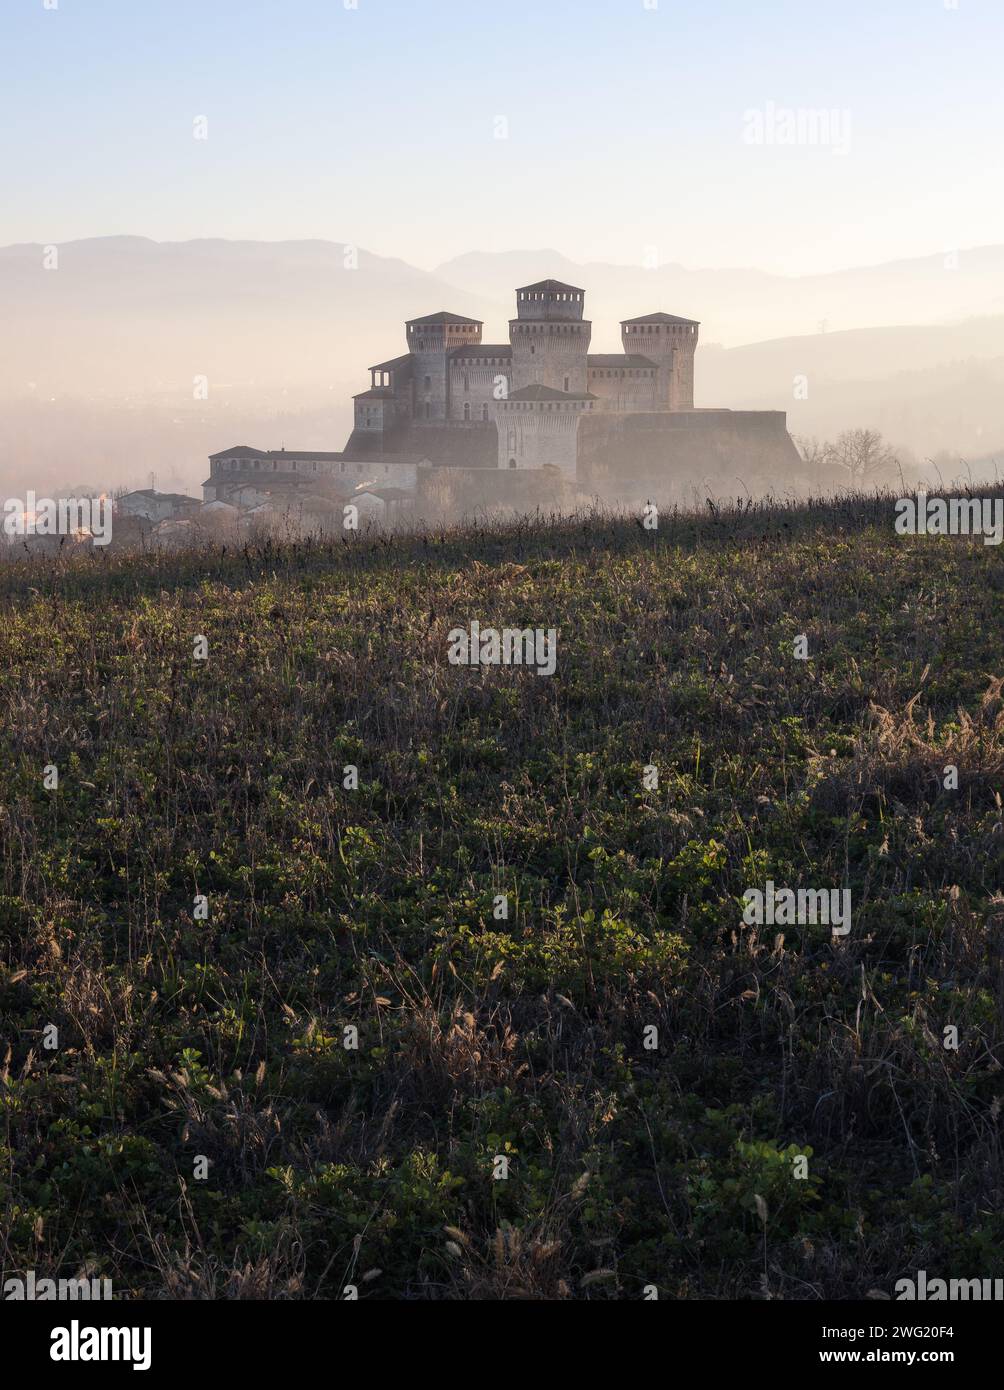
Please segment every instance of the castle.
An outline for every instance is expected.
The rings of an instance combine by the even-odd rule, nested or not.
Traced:
[[[695,469],[700,473],[758,463],[784,470],[798,461],[783,412],[694,409],[694,363],[700,323],[660,311],[621,322],[622,353],[589,354],[592,324],[585,316],[584,290],[550,278],[516,290],[516,317],[509,321],[509,343],[482,343],[482,321],[443,311],[405,322],[407,353],[370,367],[370,387],[354,397],[354,427],[341,453],[262,451],[243,446],[210,456],[211,473],[203,488],[207,500],[252,500],[319,481],[317,474],[341,488],[414,492],[428,468],[549,473],[581,491],[609,479],[650,487]],[[519,497],[519,479],[514,477],[507,491]],[[497,485],[488,490],[496,500],[507,493]]]

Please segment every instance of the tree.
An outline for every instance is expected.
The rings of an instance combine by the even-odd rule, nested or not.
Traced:
[[[821,469],[833,462],[834,445],[827,441],[821,441],[814,437],[797,436],[793,439],[804,463],[813,474],[818,474]]]
[[[853,429],[840,434],[832,448],[830,460],[835,465],[847,471],[849,484],[859,487],[876,480],[897,466],[898,460],[896,453],[886,443],[878,431],[867,429]]]

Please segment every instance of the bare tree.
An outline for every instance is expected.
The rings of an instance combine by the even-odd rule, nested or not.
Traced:
[[[878,431],[858,428],[841,433],[832,447],[829,459],[833,464],[846,470],[851,486],[860,486],[875,481],[896,467],[898,460],[896,453],[886,443]]]
[[[827,441],[821,441],[814,437],[796,436],[794,440],[803,461],[810,472],[817,475],[821,469],[834,461],[833,457],[834,445]]]

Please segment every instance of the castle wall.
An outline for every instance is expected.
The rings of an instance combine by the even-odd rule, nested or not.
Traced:
[[[618,416],[607,413],[593,413],[583,419],[578,435],[579,477],[581,489],[610,498],[668,494],[674,486],[708,478],[721,478],[736,487],[738,478],[767,474],[783,480],[800,464],[799,455],[786,427],[785,411],[746,412],[723,410],[698,410],[686,412],[660,412]]]
[[[484,357],[459,357],[455,355],[450,360],[449,420],[463,423],[468,419],[473,422],[494,421],[498,402],[495,391],[500,390],[504,397],[511,391],[511,360],[508,356]],[[469,406],[469,414],[464,409]]]
[[[574,481],[577,475],[578,463],[578,433],[580,421],[594,403],[587,400],[522,401],[517,399],[499,403],[497,419],[498,437],[498,469],[508,471],[541,469],[549,466],[558,468],[564,476]]]
[[[512,346],[512,387],[514,391],[532,385],[541,385],[556,390],[581,395],[587,391],[587,357],[592,325],[587,321],[555,322],[536,320],[511,320],[510,335]]]
[[[438,424],[413,425],[402,428],[383,440],[383,451],[389,456],[396,454],[422,455],[445,467],[467,467],[495,469],[498,463],[498,435],[494,421],[484,422],[476,421],[469,425],[459,426],[454,422],[445,421]],[[346,456],[353,452],[353,438],[346,446]]]
[[[456,468],[422,469],[413,515],[456,521],[489,511],[495,513],[527,513],[539,507],[543,510],[570,510],[574,504],[577,490],[573,483],[555,470],[506,472],[495,470]]]
[[[598,398],[595,409],[599,411],[632,412],[650,412],[659,409],[659,395],[660,385],[658,372],[650,369],[605,366],[597,367],[589,366],[587,373],[587,390]]]

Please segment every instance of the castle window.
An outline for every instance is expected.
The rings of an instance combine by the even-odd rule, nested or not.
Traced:
[[[427,375],[424,378],[424,389],[427,391],[431,389],[431,377]]]
[[[471,419],[471,407],[470,402],[465,402],[463,409],[463,417],[465,422],[469,422]]]
[[[487,404],[482,404],[481,411],[481,417],[482,421],[487,421],[489,417]]]
[[[508,465],[510,469],[514,469],[518,466],[515,458],[510,458]]]

